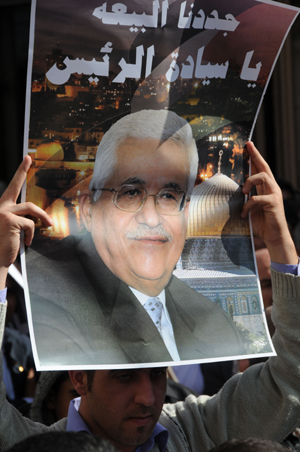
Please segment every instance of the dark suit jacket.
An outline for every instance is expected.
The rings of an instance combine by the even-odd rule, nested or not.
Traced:
[[[167,362],[172,359],[156,327],[145,310],[128,287],[107,268],[97,253],[90,234],[83,236],[70,236],[41,254],[34,251],[29,252],[27,258],[27,268],[34,332],[40,364],[51,366],[101,364],[113,364]],[[227,314],[215,304],[173,276],[166,288],[166,304],[172,323],[178,351],[182,360],[197,359],[237,355],[245,353],[241,339],[235,326]]]

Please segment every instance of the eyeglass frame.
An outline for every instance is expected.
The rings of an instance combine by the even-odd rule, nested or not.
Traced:
[[[158,212],[157,207],[157,198],[160,193],[165,190],[168,190],[163,188],[156,194],[148,194],[147,189],[143,187],[139,187],[141,188],[146,192],[146,196],[142,199],[141,204],[141,206],[137,209],[139,210],[128,210],[120,208],[116,203],[116,196],[119,189],[125,186],[131,186],[136,187],[133,185],[129,184],[125,184],[120,186],[116,189],[112,188],[93,188],[92,191],[95,192],[99,190],[102,191],[108,191],[112,193],[114,193],[113,198],[113,202],[116,207],[117,208],[122,211],[136,213],[140,211],[143,207],[146,201],[149,196],[154,196],[155,198],[155,207],[158,214],[166,216],[177,216],[181,214],[184,210],[187,204],[190,200],[192,196],[185,194],[187,193],[181,190],[171,189],[172,190],[176,192],[180,192],[183,193],[184,200],[184,204],[182,210],[181,209],[178,213],[172,214],[165,214]]]

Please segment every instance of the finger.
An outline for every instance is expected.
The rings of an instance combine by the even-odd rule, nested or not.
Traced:
[[[1,246],[2,253],[0,255],[0,267],[3,266],[7,267],[13,263],[17,256],[20,246],[20,234],[23,229],[26,238],[25,241],[25,245],[30,245],[34,235],[35,226],[32,220],[21,217],[11,215],[6,218],[9,224],[9,230],[5,229],[6,223],[2,221],[0,232]]]
[[[261,189],[262,193],[261,194],[271,193],[275,190],[274,181],[267,173],[263,172],[262,173],[258,173],[248,178],[247,179],[242,190],[244,194],[249,194],[254,185],[255,186]]]
[[[31,243],[34,235],[35,228],[35,223],[30,219],[29,219],[22,217],[14,217],[18,219],[16,220],[14,226],[14,232],[19,235],[22,229],[24,232],[24,242],[28,247]]]
[[[246,218],[249,212],[249,211],[255,207],[259,206],[266,210],[270,211],[276,208],[277,203],[275,197],[275,196],[268,195],[265,195],[261,196],[253,196],[244,204],[242,214],[241,213],[242,218]]]
[[[33,221],[29,220],[27,220],[27,222],[23,225],[22,229],[24,232],[24,243],[26,246],[30,246],[32,242],[34,236],[35,226]]]
[[[40,218],[42,222],[43,222],[45,226],[51,226],[53,223],[53,221],[45,211],[34,204],[30,202],[26,202],[24,203],[18,204],[11,206],[10,211],[14,214],[20,216],[30,215],[36,219]]]
[[[273,174],[269,166],[252,142],[247,142],[246,145],[247,152],[248,154],[251,158],[251,174],[253,175],[260,172],[264,172],[268,174],[273,180],[274,178]]]
[[[14,176],[1,198],[1,202],[10,201],[14,203],[15,203],[19,195],[26,177],[32,161],[30,156],[25,156],[22,162],[16,172]]]

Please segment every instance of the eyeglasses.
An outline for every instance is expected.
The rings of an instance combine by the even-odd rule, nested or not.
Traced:
[[[171,216],[179,215],[184,209],[187,203],[190,199],[190,196],[187,196],[185,192],[170,188],[160,190],[158,194],[148,194],[146,189],[142,187],[134,185],[122,185],[116,189],[102,188],[92,190],[95,191],[99,190],[104,191],[108,191],[114,193],[113,202],[118,209],[129,212],[137,212],[141,210],[149,196],[154,196],[156,209],[159,214],[164,215],[173,215]]]

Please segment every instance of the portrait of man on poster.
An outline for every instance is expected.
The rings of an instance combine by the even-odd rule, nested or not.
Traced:
[[[106,132],[99,145],[89,190],[80,192],[79,202],[82,220],[86,228],[86,235],[68,236],[43,252],[29,251],[26,261],[34,333],[40,365],[52,366],[77,365],[116,365],[132,363],[147,363],[216,358],[243,355],[245,351],[238,330],[228,315],[216,304],[190,288],[172,274],[184,246],[187,231],[189,200],[194,186],[198,168],[198,153],[190,125],[175,113],[164,110],[143,110],[126,116],[119,120]]]

